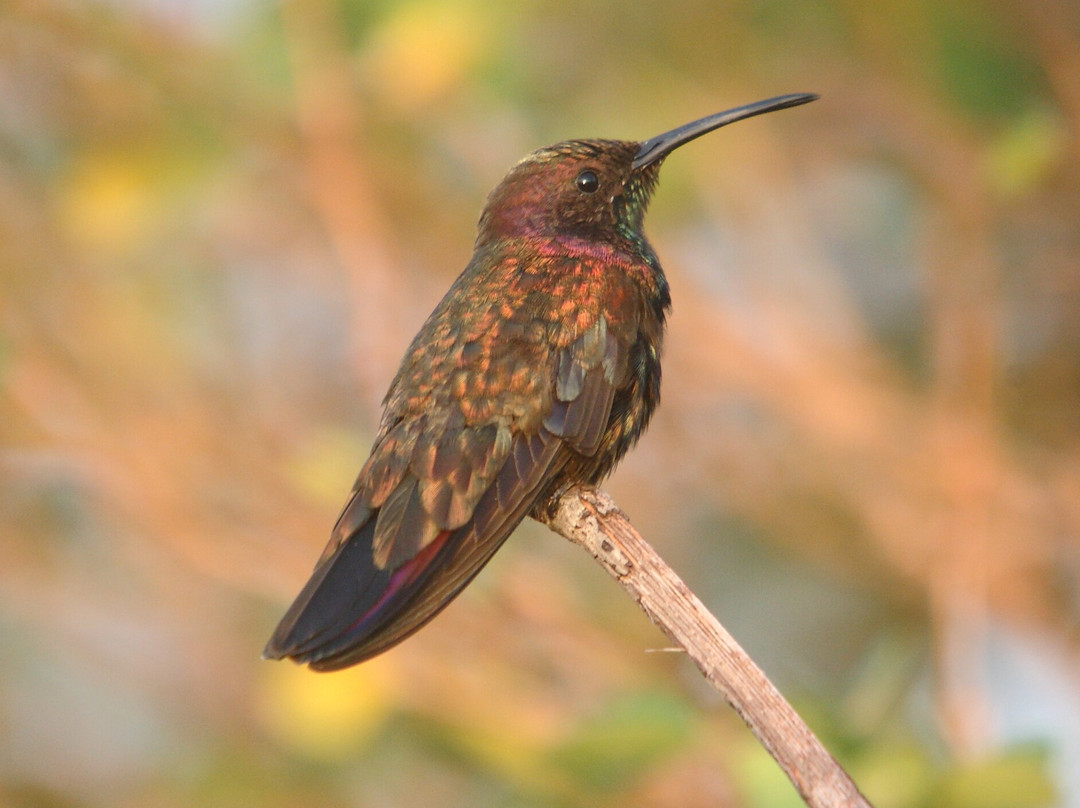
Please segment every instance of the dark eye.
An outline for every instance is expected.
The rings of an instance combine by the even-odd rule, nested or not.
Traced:
[[[575,184],[579,191],[590,194],[596,192],[599,187],[599,180],[594,172],[587,170],[580,173],[575,180]]]

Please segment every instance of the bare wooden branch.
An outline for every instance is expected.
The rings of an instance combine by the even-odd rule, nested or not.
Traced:
[[[812,808],[871,807],[839,763],[831,755],[754,662],[693,593],[632,526],[628,518],[607,494],[593,487],[575,486],[563,493],[541,517],[552,530],[587,549],[630,594],[652,620],[669,638],[682,647],[714,687],[722,694],[789,777],[804,801]]]

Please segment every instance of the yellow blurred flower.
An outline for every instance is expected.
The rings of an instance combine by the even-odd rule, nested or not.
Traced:
[[[287,458],[285,472],[296,488],[311,499],[328,507],[340,507],[344,502],[352,480],[359,471],[369,452],[370,436],[362,437],[351,431],[328,427],[314,432],[295,454]]]
[[[1032,112],[1018,118],[991,143],[986,155],[986,169],[990,183],[995,190],[1007,197],[1014,197],[1032,190],[1063,162],[1068,152],[1068,133],[1066,125],[1059,117],[1043,112]]]
[[[383,92],[387,100],[402,107],[415,108],[430,102],[451,91],[462,82],[481,54],[487,30],[485,21],[476,8],[469,4],[417,2],[401,6],[374,35],[364,59],[364,66],[373,84]]]
[[[259,721],[269,733],[284,745],[312,758],[333,760],[346,755],[375,733],[396,703],[394,668],[388,657],[383,656],[344,671],[323,674],[289,663],[267,664],[261,679],[257,708]]]
[[[142,236],[153,219],[156,208],[155,192],[152,186],[153,169],[146,161],[128,154],[98,154],[88,154],[77,162],[61,186],[59,204],[59,213],[63,225],[72,238],[81,245],[97,249],[118,250],[128,247]]]

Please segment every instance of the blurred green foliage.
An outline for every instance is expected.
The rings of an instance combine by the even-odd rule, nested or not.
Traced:
[[[556,767],[569,773],[583,792],[626,790],[636,776],[640,776],[662,757],[677,753],[690,739],[693,722],[692,714],[685,702],[666,692],[652,693],[644,691],[613,699],[596,715],[585,720],[549,757]]]

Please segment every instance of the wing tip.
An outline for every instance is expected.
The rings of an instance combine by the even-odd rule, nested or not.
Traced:
[[[306,644],[302,639],[295,637],[295,620],[288,619],[293,616],[288,613],[275,630],[263,649],[261,655],[262,659],[270,661],[289,659],[302,663],[307,651],[302,647]]]
[[[359,541],[353,536],[320,564],[279,624],[263,650],[262,657],[269,660],[289,659],[319,671],[336,670],[360,663],[395,645],[432,617],[449,599],[418,621],[413,620],[411,604],[413,592],[437,566],[436,558],[452,534],[451,530],[443,530],[417,554],[396,569],[379,569],[371,560],[370,539]]]
[[[335,652],[329,652],[324,656],[319,653],[327,650],[325,646],[302,652],[298,651],[293,647],[283,647],[276,644],[271,640],[264,649],[261,656],[262,660],[273,661],[289,660],[300,666],[306,665],[309,669],[320,672],[327,672],[337,670],[354,665],[376,655],[359,653],[359,648],[350,648]]]
[[[308,580],[277,625],[262,652],[262,658],[268,660],[291,659],[300,664],[306,664],[339,651],[342,640],[355,628],[356,616],[364,613],[383,591],[382,579],[386,574],[374,566],[370,557],[370,543],[375,521],[370,519],[342,541],[336,535]]]
[[[275,633],[266,644],[261,653],[261,659],[269,661],[276,661],[294,657],[295,653],[295,643],[287,642],[287,638],[279,637],[279,632]]]
[[[290,625],[287,629],[283,623],[268,641],[261,654],[262,659],[270,661],[290,660],[299,665],[306,665],[314,670],[327,671],[350,666],[366,659],[374,654],[364,652],[367,643],[352,641],[343,645],[348,633],[341,635],[336,634],[319,638],[299,638],[295,636],[295,627]]]
[[[261,655],[261,659],[267,661],[274,661],[286,658],[287,654],[283,653],[274,646],[273,639],[270,640],[262,650]]]

